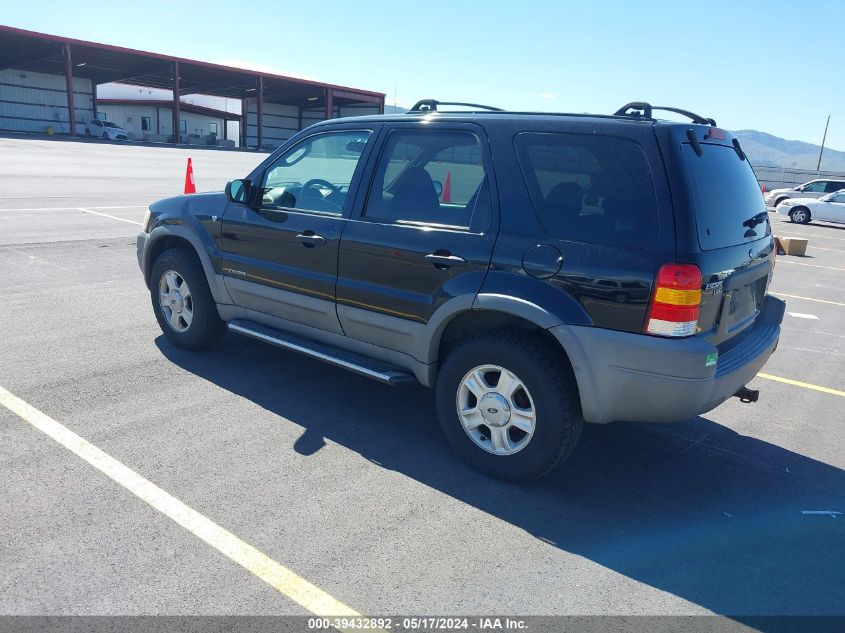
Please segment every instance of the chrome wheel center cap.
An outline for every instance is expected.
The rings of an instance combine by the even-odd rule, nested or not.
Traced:
[[[182,313],[184,303],[180,293],[174,292],[170,298],[169,304],[172,310],[178,313]]]
[[[503,427],[509,422],[511,414],[511,409],[509,404],[505,397],[497,393],[493,392],[485,395],[481,398],[478,405],[482,416],[486,424],[492,427]]]

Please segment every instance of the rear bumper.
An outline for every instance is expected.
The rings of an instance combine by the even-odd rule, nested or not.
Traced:
[[[675,340],[588,327],[560,326],[550,329],[569,354],[576,375],[585,421],[595,423],[607,423],[617,421],[668,422],[684,420],[711,410],[732,396],[755,376],[777,347],[785,303],[775,297],[767,296],[761,313],[740,342],[719,356],[715,365],[707,366],[707,355],[719,352],[715,346],[702,339],[694,337]]]

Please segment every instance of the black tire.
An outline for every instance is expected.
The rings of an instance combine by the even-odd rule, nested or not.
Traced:
[[[108,134],[107,132],[103,132],[102,137],[104,140],[108,140]]]
[[[91,137],[92,135],[89,128],[85,130],[85,134],[87,137]]]
[[[165,336],[175,345],[181,348],[196,350],[208,349],[218,342],[225,332],[225,324],[220,318],[203,269],[195,254],[187,248],[174,248],[163,251],[153,263],[150,279],[150,292],[155,316]],[[169,271],[174,271],[186,282],[190,291],[190,299],[193,316],[190,323],[184,331],[177,331],[168,321],[160,301],[160,285],[162,278]]]
[[[562,351],[553,348],[540,338],[513,331],[504,330],[488,332],[469,338],[451,351],[441,366],[436,385],[436,404],[441,427],[449,443],[462,459],[475,469],[493,478],[510,481],[519,481],[539,478],[556,468],[570,455],[578,440],[583,426],[583,419],[574,378],[561,357]],[[495,365],[506,369],[516,375],[530,394],[536,414],[535,429],[527,444],[520,451],[507,455],[496,455],[479,446],[464,429],[457,412],[458,390],[464,377],[473,369],[483,365]]]
[[[799,206],[792,209],[789,214],[790,221],[794,223],[803,224],[808,224],[811,220],[811,214],[809,209],[805,207]],[[796,218],[796,212],[800,212],[798,211],[803,212],[803,216],[801,213],[798,214],[799,218]]]

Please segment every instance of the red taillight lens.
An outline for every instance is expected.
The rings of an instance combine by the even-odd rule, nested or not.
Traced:
[[[708,130],[708,134],[709,138],[717,140],[723,140],[726,138],[726,134],[723,130],[713,127]]]
[[[701,294],[702,277],[699,267],[691,264],[665,264],[659,269],[644,329],[645,334],[674,337],[690,336],[695,334],[698,322]]]

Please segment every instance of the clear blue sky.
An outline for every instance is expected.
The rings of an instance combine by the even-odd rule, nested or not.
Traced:
[[[845,9],[843,0],[666,2],[653,0],[518,1],[466,0],[411,2],[253,0],[241,3],[229,1],[145,0],[134,2],[11,0],[5,2],[0,22],[13,26],[209,61],[247,63],[333,83],[380,91],[407,107],[420,97],[476,101],[511,109],[610,112],[632,99],[679,106],[716,118],[721,126],[731,129],[757,129],[790,139],[819,143],[827,115],[832,114],[827,146],[845,151],[845,38],[841,33]]]

